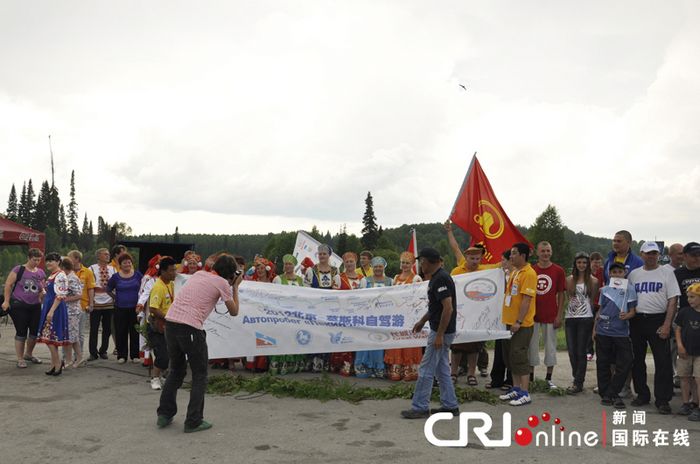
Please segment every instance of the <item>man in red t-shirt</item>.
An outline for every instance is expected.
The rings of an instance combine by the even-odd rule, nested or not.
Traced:
[[[537,244],[536,253],[539,261],[532,267],[538,275],[536,302],[535,325],[529,348],[529,360],[531,367],[531,378],[534,379],[534,367],[540,364],[539,347],[540,332],[543,334],[545,352],[544,363],[547,367],[546,380],[550,389],[557,388],[552,381],[553,368],[556,364],[556,331],[561,325],[561,313],[563,308],[566,283],[566,277],[564,269],[551,261],[552,249],[550,242],[543,241]]]

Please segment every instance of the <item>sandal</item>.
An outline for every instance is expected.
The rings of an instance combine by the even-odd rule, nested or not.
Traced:
[[[43,363],[41,359],[37,358],[34,356],[26,356],[25,354],[24,359],[25,361],[29,361],[33,364],[41,364]]]
[[[475,376],[473,375],[468,375],[467,378],[467,385],[472,386],[477,386],[478,384],[478,382]]]
[[[19,368],[26,368],[28,367],[26,362],[23,360],[19,360],[18,362],[17,360],[16,367]]]
[[[458,380],[458,376],[456,374],[452,374],[451,377],[453,385],[456,385]]]

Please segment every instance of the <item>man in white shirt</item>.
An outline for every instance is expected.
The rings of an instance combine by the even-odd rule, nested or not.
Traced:
[[[637,397],[631,402],[632,406],[641,406],[650,403],[651,395],[648,385],[645,358],[648,345],[651,349],[654,360],[655,371],[654,378],[654,393],[656,406],[660,414],[671,414],[669,403],[673,395],[673,372],[671,360],[670,341],[671,325],[676,312],[677,299],[680,294],[679,286],[673,272],[670,268],[657,264],[660,252],[657,242],[647,241],[642,246],[640,252],[645,265],[630,272],[629,281],[635,288],[638,297],[637,312],[630,322],[630,337],[632,342],[634,358],[632,376]]]

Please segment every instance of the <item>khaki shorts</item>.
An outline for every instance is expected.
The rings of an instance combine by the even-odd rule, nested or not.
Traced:
[[[530,366],[528,356],[530,341],[534,330],[532,326],[530,327],[521,327],[516,333],[512,335],[511,339],[503,339],[502,344],[504,361],[506,366],[512,373],[512,375],[529,375],[530,371]],[[506,327],[510,330],[510,324]]]
[[[700,356],[692,356],[688,355],[686,359],[684,359],[679,356],[677,360],[677,366],[676,364],[677,374],[680,377],[693,377],[700,378]]]

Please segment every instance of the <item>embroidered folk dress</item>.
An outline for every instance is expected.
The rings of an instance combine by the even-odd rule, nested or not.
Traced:
[[[59,271],[48,278],[46,286],[46,293],[42,307],[39,327],[40,329],[37,342],[56,346],[65,346],[71,344],[69,336],[68,319],[68,311],[66,303],[62,300],[68,295],[69,287],[68,278],[63,271]],[[62,299],[55,311],[51,321],[47,321],[46,317],[56,298]]]
[[[421,361],[423,353],[423,348],[419,346],[408,348],[389,349],[385,351],[384,361],[389,371],[389,378],[392,380],[399,380],[403,379],[408,381],[417,380],[417,368]],[[421,277],[411,272],[406,279],[401,279],[399,274],[394,277],[393,285],[404,285],[422,282]]]
[[[385,378],[384,350],[367,350],[357,352],[355,358],[355,368],[356,376],[360,378],[365,378],[369,377],[378,378]],[[392,279],[385,277],[382,279],[378,279],[373,276],[365,278],[366,284],[366,288],[378,288],[392,285]]]
[[[71,343],[79,343],[80,322],[83,311],[81,307],[81,300],[75,300],[66,303],[68,315],[68,329],[69,339]],[[75,273],[72,273],[67,276],[68,282],[68,297],[81,296],[82,294],[83,285],[78,277]]]

